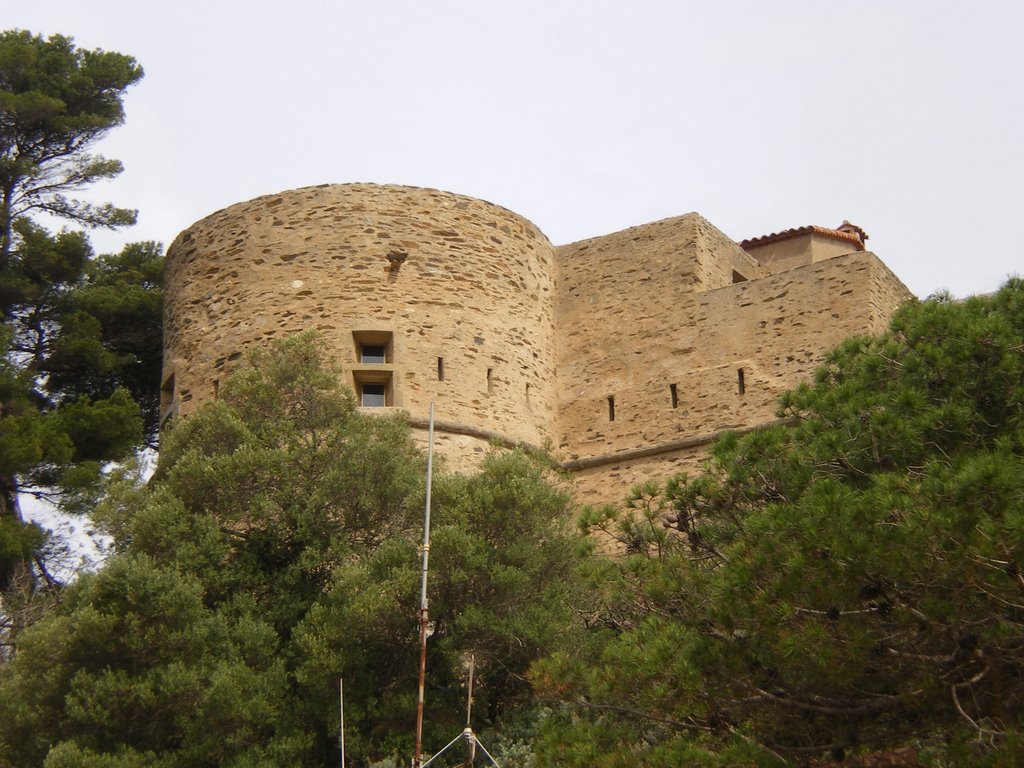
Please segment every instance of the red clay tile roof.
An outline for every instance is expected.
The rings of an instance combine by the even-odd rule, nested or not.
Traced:
[[[747,250],[775,243],[809,234],[815,234],[834,239],[848,242],[856,246],[857,251],[865,251],[864,240],[868,239],[868,235],[859,227],[845,220],[839,229],[832,229],[811,225],[786,230],[758,237],[745,240],[739,243],[740,247]]]
[[[851,232],[859,235],[862,242],[866,241],[869,237],[865,230],[857,225],[854,224],[847,220],[844,220],[840,226],[836,228],[837,231],[846,232]]]

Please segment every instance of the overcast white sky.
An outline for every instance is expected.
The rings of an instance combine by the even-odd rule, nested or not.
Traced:
[[[103,143],[101,151],[126,163],[121,178],[96,189],[97,197],[141,210],[136,228],[93,239],[105,251],[131,240],[154,239],[168,244],[182,228],[226,205],[286,189],[319,183],[365,181],[435,187],[489,200],[530,218],[556,245],[695,210],[737,240],[808,223],[834,227],[846,218],[868,230],[869,244],[918,296],[946,287],[957,295],[994,290],[1008,275],[1022,271],[1016,232],[1024,202],[1024,3],[1007,0],[686,1],[682,0],[361,0],[221,1],[38,0],[4,5],[0,27],[73,35],[78,45],[135,55],[148,73],[126,98],[127,122]]]

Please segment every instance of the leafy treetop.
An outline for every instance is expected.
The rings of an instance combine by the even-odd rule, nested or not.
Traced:
[[[365,416],[328,366],[322,342],[308,335],[283,340],[223,383],[218,401],[206,404],[167,432],[156,473],[148,485],[119,479],[95,517],[114,538],[115,552],[105,568],[66,587],[61,605],[18,637],[13,661],[0,668],[0,765],[98,765],[173,768],[261,764],[298,766],[336,764],[338,680],[344,676],[349,764],[365,766],[394,753],[411,753],[418,658],[417,614],[425,460],[401,418]],[[545,479],[546,469],[519,452],[489,456],[478,475],[446,475],[435,466],[429,659],[426,743],[437,750],[464,727],[464,662],[468,653],[477,654],[477,726],[482,729],[517,720],[532,700],[525,676],[532,661],[561,647],[573,618],[574,568],[586,549],[569,524],[569,498]]]

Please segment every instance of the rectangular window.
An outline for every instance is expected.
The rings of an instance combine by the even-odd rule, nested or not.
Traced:
[[[382,383],[363,383],[361,386],[361,397],[360,404],[364,407],[384,407],[386,404],[386,386]]]
[[[743,368],[739,368],[737,371],[737,382],[738,394],[741,395],[745,394],[745,377]]]
[[[678,399],[677,384],[673,383],[669,387],[670,391],[671,407],[675,410],[678,406]]]
[[[442,357],[437,357],[437,377],[438,381],[444,381],[444,361]]]
[[[360,363],[386,363],[386,346],[382,344],[360,344]]]
[[[487,391],[488,395],[493,393],[493,369],[488,367],[486,377]]]
[[[371,330],[352,331],[354,345],[355,361],[361,364],[371,364],[375,365],[388,364],[394,362],[393,337],[391,331]]]
[[[610,396],[607,398],[608,408],[608,419],[611,423],[615,421],[615,400],[614,396]]]

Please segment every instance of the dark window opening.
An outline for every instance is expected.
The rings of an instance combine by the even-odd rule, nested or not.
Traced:
[[[492,378],[493,369],[488,367],[486,376],[487,390],[488,395],[493,393],[493,376]]]
[[[608,404],[608,419],[611,423],[615,421],[615,400],[614,396],[608,396],[607,400]]]
[[[442,357],[437,357],[437,377],[438,381],[444,381],[444,361]]]
[[[355,359],[357,363],[376,365],[393,363],[393,337],[391,331],[367,330],[361,331],[353,331],[353,336]]]
[[[743,367],[742,368],[737,369],[737,378],[738,394],[741,395],[745,394],[745,376]]]
[[[744,282],[749,279],[743,275],[735,270],[732,270],[732,280],[733,284]]]
[[[386,363],[386,346],[382,344],[360,344],[360,363]]]
[[[384,407],[386,404],[386,388],[385,384],[379,383],[363,383],[361,386],[360,398],[360,402],[363,407]]]
[[[671,407],[675,410],[678,406],[678,398],[677,385],[673,382],[669,387],[670,391],[671,403]]]

